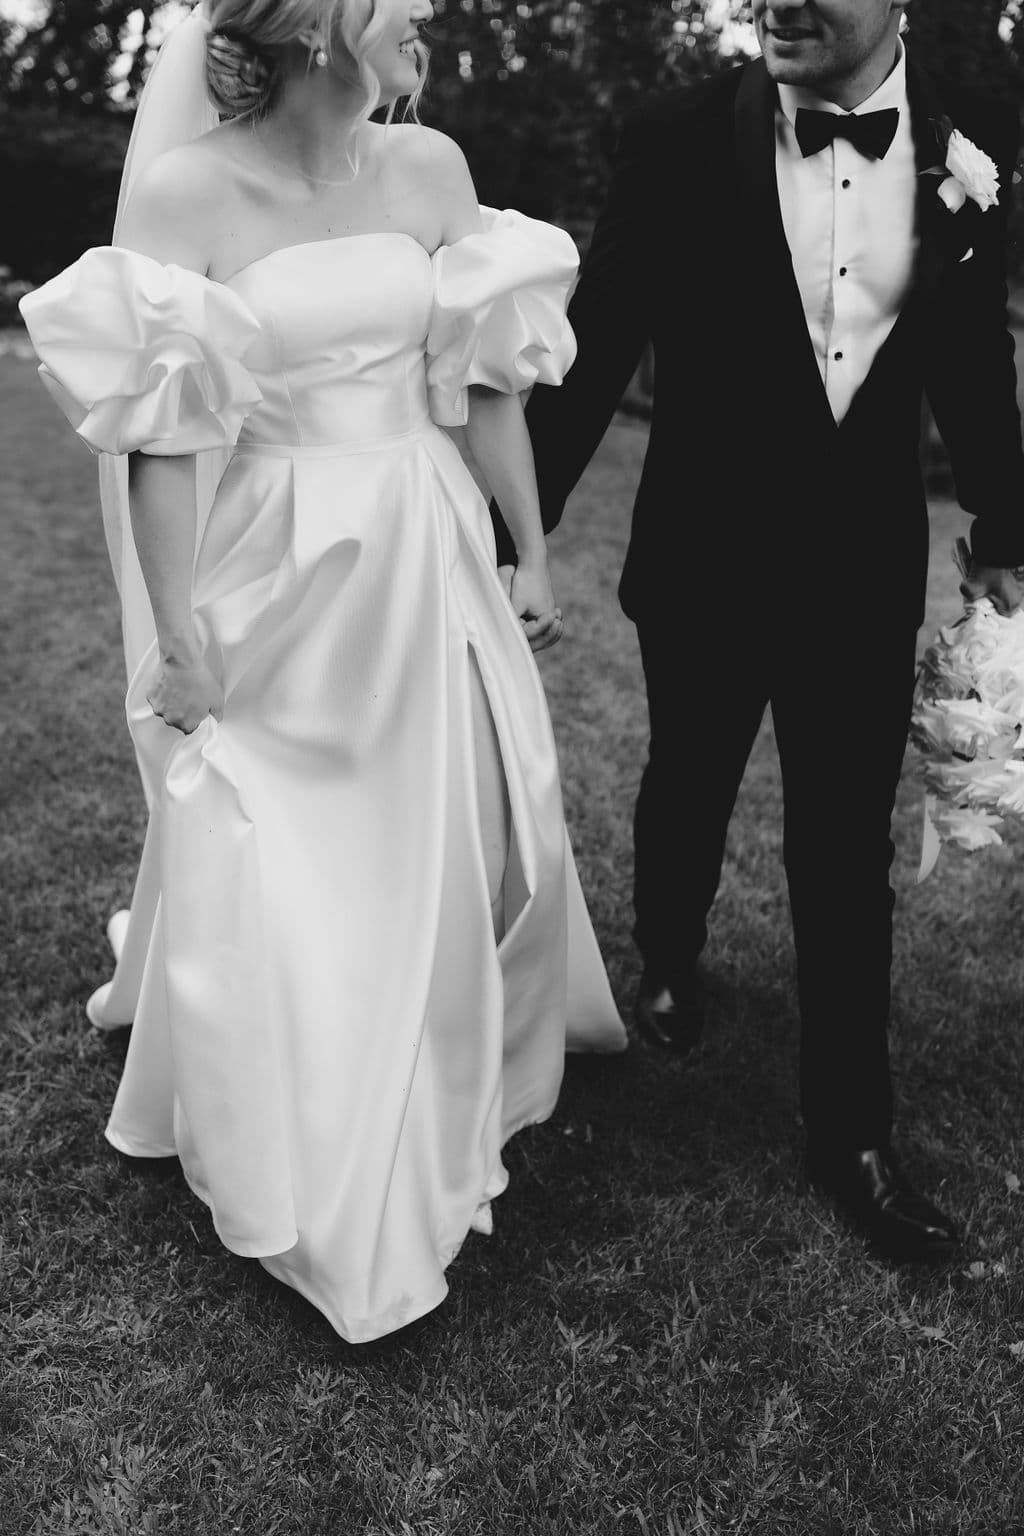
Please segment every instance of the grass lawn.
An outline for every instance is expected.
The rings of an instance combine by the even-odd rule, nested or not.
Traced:
[[[142,801],[123,720],[118,625],[89,460],[43,399],[28,361],[0,356],[0,624],[6,644],[2,772],[2,1292],[0,1296],[0,1534],[10,1536],[458,1536],[743,1533],[749,1536],[896,1536],[899,1532],[1018,1536],[1024,1531],[1024,1145],[1020,1130],[1024,1090],[1024,900],[1019,845],[971,859],[945,854],[930,882],[915,888],[920,794],[908,779],[900,795],[894,1053],[909,1170],[968,1226],[968,1257],[952,1273],[894,1274],[872,1260],[799,1185],[794,977],[780,855],[779,783],[766,723],[741,792],[708,957],[716,988],[706,1046],[692,1064],[665,1063],[637,1044],[622,1058],[570,1060],[558,1113],[507,1149],[512,1179],[490,1241],[471,1236],[452,1269],[449,1301],[422,1322],[376,1345],[347,1347],[301,1299],[222,1247],[173,1163],[134,1166],[101,1137],[125,1044],[87,1029],[82,1003],[108,972],[104,921],[129,895],[143,828]],[[625,419],[613,427],[552,546],[570,637],[541,661],[560,740],[570,829],[617,996],[628,1012],[638,972],[630,941],[630,815],[644,750],[644,711],[636,642],[614,599],[644,431]],[[958,605],[949,550],[960,515],[937,502],[929,628]],[[823,764],[856,722],[857,701],[839,701],[823,725]],[[873,572],[864,568],[864,615],[871,614]]]

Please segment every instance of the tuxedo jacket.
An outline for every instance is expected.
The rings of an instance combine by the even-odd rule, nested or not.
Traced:
[[[976,560],[995,565],[1024,565],[1024,470],[1012,340],[1007,328],[1006,219],[1019,138],[1016,107],[932,84],[908,54],[908,95],[917,165],[917,254],[912,289],[842,423],[834,420],[808,331],[781,215],[775,165],[777,91],[760,59],[646,106],[625,124],[607,207],[598,221],[569,312],[579,345],[577,361],[560,388],[537,386],[527,408],[546,530],[553,528],[622,397],[648,341],[654,343],[654,414],[619,595],[634,620],[679,604],[700,570],[712,562],[807,579],[840,561],[855,568],[862,598],[879,589],[874,569],[901,624],[921,623],[929,536],[920,462],[922,399],[926,393],[951,461],[959,502],[973,516],[972,545]],[[972,201],[952,215],[937,196],[944,150],[937,123],[945,117],[997,161],[1001,190],[999,207],[983,211]],[[508,533],[496,515],[500,559],[513,558]]]

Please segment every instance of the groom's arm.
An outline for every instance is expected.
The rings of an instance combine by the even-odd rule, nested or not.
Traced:
[[[622,129],[607,203],[597,223],[568,313],[579,346],[576,360],[561,387],[536,385],[527,406],[527,421],[533,446],[544,529],[549,532],[559,521],[567,499],[597,447],[637,367],[650,334],[654,134],[642,118],[632,118]],[[500,564],[515,563],[514,546],[497,507],[491,504]]]
[[[974,219],[978,230],[971,258],[950,268],[931,335],[926,380],[928,397],[951,463],[959,503],[973,518],[971,545],[975,569],[999,571],[1024,564],[1024,469],[1013,338],[1008,327],[1006,252],[1007,225],[1019,139],[1017,108],[1013,103],[992,113],[987,135],[978,134],[979,145],[996,160],[1000,179],[1000,203]]]

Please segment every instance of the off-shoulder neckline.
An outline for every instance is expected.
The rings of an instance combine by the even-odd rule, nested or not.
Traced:
[[[275,257],[318,246],[328,246],[352,242],[379,239],[398,239],[410,242],[430,261],[434,255],[414,236],[402,231],[372,231],[299,242],[276,248],[256,258],[239,268],[227,278],[214,280],[225,286],[229,286],[245,273]]]

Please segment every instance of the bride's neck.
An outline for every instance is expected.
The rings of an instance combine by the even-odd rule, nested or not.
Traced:
[[[364,125],[365,93],[359,86],[350,86],[335,75],[305,74],[286,80],[272,112],[260,125],[260,135],[267,149],[297,174],[313,182],[338,177],[340,167],[354,157],[360,130]]]

